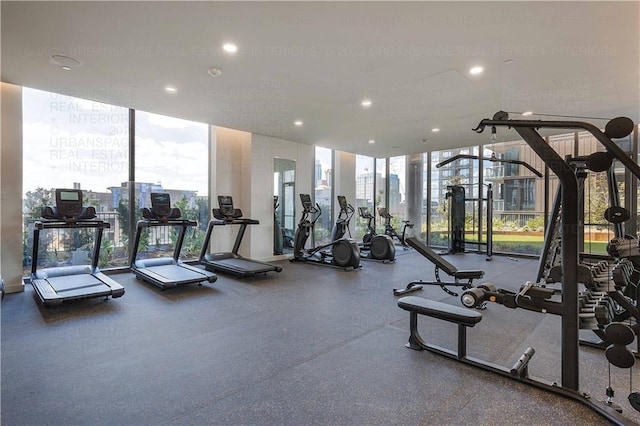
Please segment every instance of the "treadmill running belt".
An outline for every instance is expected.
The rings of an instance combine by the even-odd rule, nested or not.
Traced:
[[[199,279],[203,281],[206,280],[205,275],[191,270],[177,265],[158,265],[160,266],[155,266],[139,269],[139,272],[143,274],[147,270],[163,277],[168,282],[172,281],[179,282]]]
[[[98,285],[105,285],[91,274],[80,274],[78,275],[72,275],[53,277],[47,278],[46,280],[57,293],[60,293],[77,289],[91,287]]]
[[[258,262],[251,261],[246,259],[232,258],[212,262],[213,266],[226,267],[234,269],[241,270],[251,273],[262,271],[273,271],[273,266]]]

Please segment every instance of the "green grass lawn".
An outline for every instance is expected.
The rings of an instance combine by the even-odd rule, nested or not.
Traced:
[[[521,234],[493,234],[494,251],[512,253],[532,254],[539,255],[543,246],[543,236]],[[606,247],[608,242],[604,241],[585,241],[584,252],[596,254],[607,254]],[[477,239],[475,234],[466,234],[466,241],[473,241]]]

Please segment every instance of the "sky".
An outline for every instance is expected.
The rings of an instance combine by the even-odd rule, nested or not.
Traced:
[[[25,193],[38,187],[51,188],[73,187],[73,182],[79,182],[82,189],[106,193],[109,186],[117,186],[128,180],[128,109],[100,103],[32,89],[23,88],[23,163],[23,189]],[[165,189],[197,190],[200,195],[208,195],[208,125],[144,112],[136,111],[136,181],[161,183]]]
[[[24,167],[23,178],[23,192],[32,191],[38,187],[49,188],[73,187],[74,182],[80,183],[82,189],[108,193],[107,187],[118,186],[128,180],[128,109],[101,103],[28,88],[23,88]],[[141,182],[161,183],[164,189],[196,190],[199,195],[208,196],[208,125],[140,111],[136,111],[136,181]],[[390,158],[390,174],[397,174],[404,180],[404,157]],[[320,161],[324,170],[331,167],[331,150],[319,148],[316,152],[316,159]],[[373,158],[358,156],[361,161],[356,161],[356,175],[364,173],[365,166],[371,169]]]

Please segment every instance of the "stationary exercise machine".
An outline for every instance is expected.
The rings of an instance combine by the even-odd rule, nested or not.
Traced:
[[[446,200],[448,200],[449,226],[448,238],[449,242],[448,254],[465,253],[465,244],[478,245],[478,253],[482,253],[481,246],[486,246],[486,261],[491,260],[493,251],[493,235],[492,216],[493,194],[492,184],[488,183],[485,198],[467,198],[464,186],[460,185],[447,186]],[[466,240],[465,230],[466,226],[466,202],[478,202],[478,227],[482,229],[482,204],[486,202],[486,241],[479,241]]]
[[[486,260],[491,260],[493,252],[493,188],[492,183],[480,185],[486,187],[485,197],[467,198],[465,187],[461,185],[454,185],[448,186],[446,196],[448,208],[448,254],[465,253],[465,244],[476,245],[479,253],[483,252],[480,247],[485,246]],[[520,165],[524,166],[540,179],[544,175],[524,161],[497,158],[494,153],[491,157],[480,157],[476,155],[460,154],[447,159],[439,163],[434,167],[439,168],[461,159],[480,160],[484,161]],[[467,202],[477,203],[478,209],[477,213],[478,225],[478,241],[466,240],[466,210]],[[483,205],[486,205],[486,240],[482,242],[483,228]]]
[[[369,211],[368,207],[359,207],[359,216],[367,221],[367,232],[363,237],[363,241],[360,247],[362,253],[363,251],[367,259],[378,260],[387,263],[395,260],[395,245],[391,237],[387,235],[381,235],[376,233],[374,222],[374,217]]]
[[[388,263],[395,261],[395,246],[389,236],[385,235],[377,235],[372,224],[373,218],[366,207],[359,207],[359,213],[362,218],[365,213],[364,219],[368,219],[368,231],[363,238],[363,242],[358,244],[362,260],[373,260]],[[337,198],[340,209],[337,221],[332,234],[332,240],[343,238],[347,231],[351,237],[349,225],[355,211],[354,207],[348,203],[345,196],[338,195]]]
[[[617,301],[615,295],[609,293],[620,291],[635,307],[639,307],[640,295],[637,288],[640,283],[640,252],[637,239],[624,233],[624,224],[632,215],[621,204],[613,166],[613,158],[608,152],[596,152],[586,156],[564,158],[574,171],[578,188],[577,197],[578,223],[582,225],[578,228],[578,250],[579,260],[577,281],[586,288],[580,292],[581,307],[580,330],[590,330],[598,337],[597,341],[584,338],[579,339],[581,345],[605,349],[612,343],[609,339],[611,334],[606,332],[610,323],[623,321],[632,317],[631,310],[622,307]],[[614,237],[607,245],[608,256],[584,252],[584,226],[588,226],[591,220],[585,217],[585,188],[589,173],[606,172],[609,206],[604,212],[603,219],[610,223],[613,230]],[[562,217],[561,186],[556,193],[550,219],[547,227],[545,243],[540,258],[538,270],[537,282],[543,282],[547,285],[561,282],[562,272]],[[640,341],[638,339],[635,351],[636,358],[640,350]]]
[[[91,206],[87,207],[82,207],[83,197],[81,189],[55,189],[56,205],[53,207],[43,207],[41,215],[43,219],[34,223],[32,262],[31,267],[30,282],[43,305],[48,307],[57,306],[67,301],[86,298],[103,297],[121,297],[125,291],[124,287],[102,273],[98,267],[100,248],[104,229],[108,229],[111,224],[96,218],[95,208]],[[48,267],[41,269],[37,268],[38,260],[40,233],[44,230],[59,230],[64,229],[74,232],[91,229],[96,232],[90,265],[72,265]]]
[[[183,243],[187,230],[197,226],[197,222],[182,218],[180,209],[171,207],[170,195],[166,193],[151,193],[151,208],[142,208],[143,219],[137,222],[136,233],[130,264],[130,269],[137,279],[153,284],[163,289],[176,287],[182,285],[197,283],[199,286],[204,281],[212,283],[216,281],[217,277],[214,273],[188,265],[179,259]],[[142,258],[137,258],[142,235],[147,230],[159,227],[177,227],[179,230],[172,257]]]
[[[444,304],[423,302],[423,299],[409,296],[398,301],[400,307],[411,312],[410,335],[409,347],[420,350],[424,349],[497,374],[571,398],[589,407],[614,424],[629,424],[629,420],[620,414],[611,400],[611,392],[607,389],[607,402],[598,402],[579,389],[579,337],[580,323],[586,313],[581,309],[591,303],[604,293],[599,290],[584,298],[579,294],[579,261],[578,238],[579,221],[578,206],[578,185],[574,171],[538,133],[538,129],[578,129],[588,131],[605,147],[608,153],[623,164],[635,178],[640,179],[640,167],[611,139],[626,137],[633,131],[635,126],[632,120],[624,117],[615,118],[607,123],[604,133],[597,127],[586,122],[527,120],[510,120],[506,112],[500,111],[491,119],[484,119],[474,130],[479,133],[487,127],[505,126],[514,129],[556,175],[562,188],[560,196],[562,208],[560,216],[562,250],[561,257],[560,293],[532,282],[526,282],[517,293],[503,290],[471,289],[462,294],[461,299],[464,306],[475,307],[477,303],[487,301],[499,303],[511,308],[520,308],[541,313],[557,315],[561,320],[561,381],[549,382],[529,376],[529,366],[536,351],[529,346],[511,368],[506,368],[475,358],[468,357],[466,353],[466,329],[479,323],[482,318],[477,311],[462,311],[457,307]],[[430,344],[421,339],[417,329],[417,315],[425,315],[458,324],[458,351],[453,351]],[[629,327],[637,340],[640,331],[640,310],[616,286],[615,279],[603,281],[604,292],[626,311],[630,319],[635,319],[635,324]],[[609,337],[614,347],[608,351],[607,358],[616,357],[629,359],[629,353],[621,349],[629,339],[629,329],[614,330]],[[618,276],[626,281],[630,276],[628,267],[622,266]],[[590,318],[598,318],[594,308]],[[616,334],[626,334],[617,339]],[[638,396],[630,395],[630,401]]]
[[[254,219],[244,218],[241,210],[234,207],[232,196],[224,195],[218,197],[219,208],[212,210],[214,218],[209,222],[206,234],[200,255],[200,263],[205,266],[208,270],[227,273],[240,277],[244,277],[259,274],[265,274],[268,272],[281,272],[282,268],[280,266],[244,257],[238,253],[243,237],[248,226],[253,225],[258,225],[259,221]],[[239,229],[231,252],[207,253],[214,228],[217,226],[228,226],[231,225],[239,225]]]
[[[579,277],[583,280],[590,275],[585,270],[592,258],[598,257],[584,252],[584,236],[583,227],[590,225],[589,220],[585,220],[585,186],[589,173],[605,172],[606,176],[609,199],[609,207],[605,210],[603,219],[610,223],[615,239],[623,239],[626,235],[622,225],[630,218],[630,212],[621,206],[621,202],[618,191],[618,186],[613,168],[613,159],[607,152],[596,152],[587,156],[573,157],[568,157],[564,160],[570,165],[575,174],[578,187],[578,221],[581,225],[578,234],[578,245],[581,264],[579,268]],[[538,270],[537,282],[554,283],[560,281],[561,267],[561,225],[560,221],[562,209],[561,200],[561,187],[558,187],[555,196],[545,235],[547,236],[541,253]],[[589,258],[585,263],[585,258]]]
[[[355,209],[348,203],[345,196],[338,195],[337,197],[339,208],[338,216],[332,230],[330,240],[334,241],[345,238],[345,236],[348,232],[350,239],[351,237],[351,232],[349,228],[350,221],[355,213]]]
[[[409,248],[405,241],[407,229],[411,229],[415,226],[407,220],[402,221],[403,225],[402,233],[398,234],[393,226],[392,227],[391,220],[395,217],[391,215],[386,207],[378,207],[378,215],[384,219],[385,235],[387,235],[393,239],[393,238],[397,239],[404,248],[407,249]]]
[[[338,267],[347,270],[352,270],[360,268],[360,251],[355,241],[342,237],[334,240],[329,243],[306,249],[305,246],[309,237],[313,233],[315,224],[322,215],[322,211],[318,203],[313,205],[310,194],[300,194],[300,199],[302,204],[303,210],[302,216],[296,230],[293,261],[301,261],[320,265]],[[341,233],[344,237],[345,229],[336,229],[337,227],[345,227],[344,219],[337,220],[332,231],[332,236],[340,235]]]

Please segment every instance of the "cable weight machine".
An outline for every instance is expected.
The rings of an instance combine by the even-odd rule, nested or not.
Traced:
[[[446,198],[448,202],[448,254],[465,253],[466,244],[477,245],[477,253],[482,253],[482,246],[485,246],[486,260],[490,261],[493,254],[493,183],[481,183],[479,187],[486,186],[486,192],[484,197],[466,198],[466,191],[464,185],[455,185],[447,186]],[[467,159],[511,164],[522,165],[539,178],[544,177],[540,172],[524,161],[498,158],[493,153],[491,157],[481,157],[476,155],[460,154],[436,164],[435,168],[440,168],[461,159]],[[477,203],[477,217],[478,223],[477,240],[466,240],[466,210],[467,202]],[[483,230],[483,214],[486,210],[486,239],[482,242]]]
[[[589,407],[614,424],[629,424],[630,419],[620,416],[618,407],[612,403],[613,391],[610,385],[607,389],[607,400],[603,402],[597,401],[579,389],[579,316],[580,310],[579,285],[579,240],[578,236],[579,222],[579,186],[574,170],[545,141],[536,130],[541,129],[579,129],[589,131],[606,149],[608,154],[622,163],[635,178],[640,179],[640,166],[611,140],[628,136],[635,128],[633,121],[625,117],[614,118],[607,123],[604,132],[590,123],[570,121],[510,120],[507,112],[499,111],[490,119],[483,119],[474,130],[479,134],[487,127],[508,127],[516,131],[532,149],[556,175],[562,188],[559,195],[562,208],[559,218],[562,247],[561,255],[561,299],[551,300],[553,290],[528,281],[518,293],[509,294],[501,290],[486,292],[492,296],[489,300],[513,308],[519,308],[559,316],[561,320],[561,352],[560,356],[561,378],[560,382],[549,383],[526,374],[510,377],[528,384],[569,397]],[[615,288],[608,292],[620,305],[626,308],[636,321],[624,326],[615,326],[605,332],[611,345],[605,350],[608,362],[622,368],[630,368],[634,362],[634,354],[625,347],[640,334],[640,309]],[[461,361],[509,377],[509,372],[492,364],[462,357]],[[628,401],[634,409],[639,410],[640,392],[630,392]],[[464,298],[472,293],[463,294],[463,304],[469,307]],[[523,363],[524,367],[530,362],[530,355]],[[610,214],[617,217],[615,209]]]

